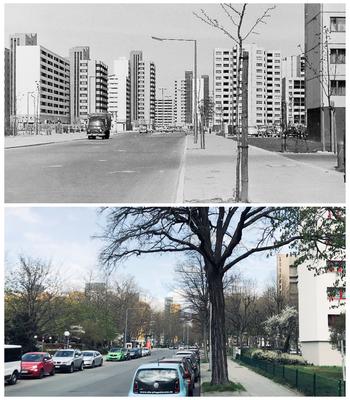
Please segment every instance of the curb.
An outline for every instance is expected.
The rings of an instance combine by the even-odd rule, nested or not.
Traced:
[[[181,158],[180,167],[177,183],[177,188],[175,200],[176,203],[183,203],[184,199],[184,195],[185,167],[185,162],[187,147],[188,139],[189,135],[186,135],[185,142],[184,150]]]
[[[87,138],[75,138],[70,140],[54,141],[39,143],[32,143],[20,145],[14,146],[7,146],[7,148],[5,144],[4,148],[5,150],[8,149],[20,148],[29,147],[46,145],[60,143],[72,142],[73,141],[84,140]]]

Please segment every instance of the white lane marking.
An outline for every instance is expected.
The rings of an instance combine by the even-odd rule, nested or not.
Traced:
[[[123,173],[129,174],[130,173],[135,173],[138,171],[128,170],[116,170],[118,171],[114,171],[108,172],[108,174],[112,174]]]
[[[126,150],[124,149],[117,149],[113,151],[120,152],[126,152]]]
[[[60,168],[63,166],[61,165],[50,165],[45,167],[49,168]]]
[[[107,162],[107,160],[102,159],[100,160],[97,161],[103,162]]]

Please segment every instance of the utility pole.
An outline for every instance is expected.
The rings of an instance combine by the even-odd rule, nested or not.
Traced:
[[[241,161],[241,193],[240,200],[245,203],[248,202],[248,73],[249,57],[248,52],[244,51],[243,54],[243,60],[242,83],[242,125],[241,148],[241,154],[242,152]]]
[[[198,139],[198,113],[197,94],[198,96],[197,89],[197,40],[194,40],[194,143],[197,143]]]

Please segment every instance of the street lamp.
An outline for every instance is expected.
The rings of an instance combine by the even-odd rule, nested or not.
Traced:
[[[189,42],[193,42],[194,44],[194,110],[193,114],[194,120],[194,143],[197,143],[198,139],[198,117],[197,96],[197,44],[197,40],[195,39],[172,38],[163,38],[152,36],[150,37],[154,40],[161,41],[172,41]]]
[[[70,333],[69,331],[65,331],[64,333],[66,344],[66,348],[69,348],[69,341]]]

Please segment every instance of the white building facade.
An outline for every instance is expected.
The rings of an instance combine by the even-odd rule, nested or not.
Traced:
[[[138,124],[144,124],[151,128],[154,126],[155,120],[155,111],[156,89],[156,70],[154,62],[150,61],[139,61],[138,68],[138,93],[137,110]]]
[[[174,125],[179,126],[177,127],[182,127],[185,125],[186,121],[186,83],[185,79],[174,80]]]
[[[155,103],[155,126],[158,127],[166,128],[167,127],[174,126],[175,122],[174,121],[174,102],[172,98],[168,98],[164,99],[157,99]]]
[[[54,123],[58,122],[65,123],[69,123],[69,106],[70,102],[69,93],[70,76],[69,67],[69,61],[65,58],[39,45],[33,45],[31,46],[18,46],[16,50],[16,84],[17,116],[18,122],[27,123],[31,124],[37,121]]]

